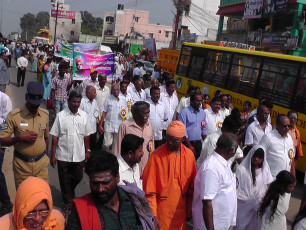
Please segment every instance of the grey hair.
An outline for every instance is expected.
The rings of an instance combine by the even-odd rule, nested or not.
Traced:
[[[117,83],[113,83],[111,87],[112,90],[114,87],[114,86],[118,86],[118,88],[120,88],[118,84]]]
[[[135,114],[140,114],[142,113],[144,109],[150,108],[150,106],[147,102],[141,101],[139,101],[135,103],[132,107],[132,112],[133,118]]]
[[[86,87],[86,93],[90,92],[91,89],[96,87],[93,87],[95,86],[90,85]]]
[[[223,133],[219,138],[217,142],[216,147],[225,151],[226,152],[230,152],[228,151],[235,150],[238,146],[237,139],[236,135],[229,133]]]

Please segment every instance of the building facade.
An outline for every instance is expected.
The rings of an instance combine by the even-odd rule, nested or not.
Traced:
[[[58,0],[54,2],[54,3],[50,13],[49,26],[52,36],[54,39],[55,27],[55,22],[56,20],[55,15],[52,15],[52,10],[56,10],[57,4],[58,1],[59,5],[59,9],[58,13],[57,26],[56,37],[57,39],[71,43],[72,42],[78,42],[80,37],[81,31],[81,13],[79,12],[71,12],[70,9],[70,5],[64,3],[64,0]]]
[[[218,40],[248,44],[255,46],[257,50],[262,50],[270,52],[284,53],[299,56],[306,56],[306,40],[304,31],[305,25],[306,0],[221,0],[217,14],[220,15],[218,31]],[[225,30],[223,28],[224,21],[227,21],[227,26]]]
[[[157,24],[149,24],[149,12],[137,10],[125,9],[123,5],[119,4],[115,12],[104,12],[104,22],[102,34],[102,39],[103,43],[112,45],[121,43],[126,38],[141,39],[155,38],[156,42],[161,42],[170,43],[172,36],[172,26],[169,26]]]

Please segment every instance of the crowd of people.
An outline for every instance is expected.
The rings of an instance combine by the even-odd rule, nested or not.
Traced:
[[[90,78],[82,82],[73,80],[70,63],[53,55],[52,48],[47,46],[37,47],[27,46],[19,51],[20,56],[16,58],[18,51],[13,51],[17,68],[17,87],[23,86],[28,61],[24,56],[29,55],[33,71],[37,71],[37,81],[30,81],[27,85],[24,107],[13,109],[11,99],[5,94],[4,79],[9,77],[8,49],[0,48],[0,113],[1,167],[6,146],[14,146],[13,171],[17,193],[13,207],[7,189],[4,174],[0,170],[1,229],[125,229],[187,229],[187,222],[191,219],[195,230],[210,229],[286,229],[286,213],[289,207],[290,195],[296,183],[295,166],[299,157],[303,156],[300,134],[296,126],[298,115],[296,111],[277,115],[275,127],[271,123],[270,114],[274,104],[264,97],[255,108],[249,101],[245,101],[241,112],[231,104],[231,96],[217,89],[212,98],[198,87],[190,85],[185,96],[179,100],[176,90],[176,83],[171,76],[164,74],[156,67],[153,73],[143,72],[137,63],[127,71],[121,65],[120,54],[115,60],[121,67],[113,81],[107,86],[107,76],[93,68],[90,72]],[[48,171],[49,164],[57,169],[63,203],[61,213],[53,208]],[[82,180],[84,169],[89,178],[90,193],[80,197],[75,197],[75,189]],[[293,224],[295,230],[306,228],[306,204],[302,202],[301,211]],[[56,116],[49,128],[49,115],[54,112]],[[47,109],[42,108],[40,104],[45,104]],[[16,44],[17,48],[25,45]]]

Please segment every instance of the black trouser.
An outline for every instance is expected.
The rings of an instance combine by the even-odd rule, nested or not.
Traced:
[[[13,56],[9,55],[7,57],[7,61],[8,67],[11,67],[11,57]]]
[[[98,134],[95,133],[93,134],[91,134],[90,137],[90,148],[92,152],[94,149],[95,149],[97,140],[96,135]]]
[[[59,179],[62,197],[64,204],[69,205],[73,202],[72,201],[75,197],[75,190],[76,186],[80,183],[83,177],[83,175],[84,161],[80,162],[69,162],[61,161],[57,160],[58,172]]]
[[[201,140],[197,141],[190,141],[190,143],[194,148],[196,153],[195,154],[195,159],[197,160],[200,156],[202,148],[202,144]]]
[[[21,85],[24,85],[25,76],[26,72],[26,69],[22,70],[20,69],[22,68],[18,67],[17,78],[17,82],[19,86],[20,84],[20,79],[21,81]]]

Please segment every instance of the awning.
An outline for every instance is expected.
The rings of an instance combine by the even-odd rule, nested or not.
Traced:
[[[244,12],[245,7],[245,3],[242,3],[242,4],[226,7],[227,6],[223,7],[220,7],[217,13],[217,15],[226,15],[224,16],[229,15],[235,13]]]

